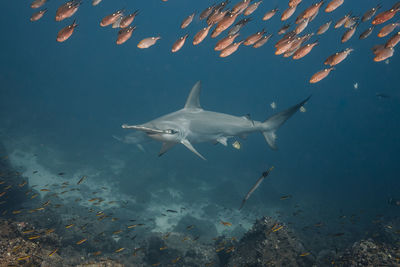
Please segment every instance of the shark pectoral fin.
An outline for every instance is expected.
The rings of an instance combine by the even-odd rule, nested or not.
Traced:
[[[225,146],[227,146],[227,137],[218,137],[216,141],[221,144]]]
[[[164,142],[162,145],[161,149],[158,156],[162,156],[164,154],[176,144],[177,143],[171,142]]]
[[[264,136],[267,142],[271,149],[276,150],[277,150],[277,147],[275,142],[277,137],[275,133],[276,132],[268,131],[264,131],[266,132],[262,132],[262,133]]]
[[[204,160],[206,160],[192,145],[187,139],[183,139],[182,141],[181,139],[181,143],[184,145],[190,150],[198,156]]]

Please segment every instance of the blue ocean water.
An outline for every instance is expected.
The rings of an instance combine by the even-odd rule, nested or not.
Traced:
[[[88,169],[100,172],[93,183],[109,184],[117,192],[131,197],[144,206],[149,203],[217,206],[237,211],[243,197],[263,171],[272,165],[276,168],[247,202],[242,215],[251,212],[250,220],[263,215],[275,215],[276,210],[282,213],[281,219],[299,228],[321,222],[331,226],[326,233],[355,229],[361,233],[372,227],[371,221],[378,215],[390,218],[399,216],[399,207],[388,203],[389,198],[400,198],[399,166],[398,153],[400,149],[400,111],[399,74],[400,60],[396,52],[387,64],[373,62],[372,46],[386,42],[376,36],[378,26],[367,40],[358,40],[358,35],[370,26],[370,22],[360,24],[355,36],[344,45],[339,41],[345,29],[333,29],[333,24],[326,34],[312,37],[311,42],[318,39],[319,43],[308,56],[298,61],[274,55],[274,44],[279,38],[276,32],[284,23],[279,20],[280,13],[269,21],[263,22],[260,18],[268,10],[278,6],[283,11],[288,4],[281,1],[264,1],[252,16],[254,20],[241,30],[240,39],[264,28],[275,35],[266,45],[258,49],[241,46],[237,52],[226,58],[220,58],[213,49],[217,40],[209,37],[195,47],[191,42],[195,33],[206,25],[197,16],[187,29],[179,29],[180,22],[195,10],[198,14],[213,1],[156,0],[142,1],[104,0],[95,8],[85,0],[74,17],[60,22],[54,22],[55,9],[63,2],[50,0],[46,5],[49,10],[41,20],[33,23],[29,21],[32,11],[27,2],[8,1],[0,18],[2,37],[0,59],[0,112],[2,141],[10,154],[15,150],[38,154],[38,164],[56,173],[64,171],[68,174]],[[277,131],[279,151],[271,151],[261,134],[250,135],[246,140],[238,139],[242,149],[204,143],[193,145],[208,161],[201,160],[180,144],[161,157],[157,157],[161,144],[155,141],[143,144],[144,153],[135,146],[118,142],[113,135],[122,137],[132,131],[120,128],[123,123],[140,124],[183,107],[190,90],[197,80],[202,80],[201,103],[204,109],[240,116],[250,114],[253,119],[260,121],[312,95],[305,112],[295,114]],[[105,16],[121,8],[140,11],[133,24],[137,26],[131,39],[119,46],[115,44],[117,29],[99,27],[99,22]],[[304,32],[310,33],[329,20],[336,21],[350,11],[359,16],[378,3],[374,0],[365,0],[362,4],[357,1],[347,1],[333,13],[321,12]],[[329,55],[349,47],[355,50],[327,78],[316,84],[309,84],[310,75],[324,68],[323,62]],[[70,39],[63,43],[56,42],[57,31],[72,22],[74,18],[79,25]],[[155,46],[142,50],[135,47],[143,37],[162,36]],[[189,37],[183,48],[175,54],[170,51],[173,41],[187,33]],[[353,214],[359,218],[356,225],[342,226],[338,216]],[[165,189],[175,190],[180,197],[162,196]],[[304,0],[294,17],[313,1]],[[383,9],[389,8],[397,1],[384,1]],[[303,210],[300,216],[293,216],[297,205]],[[388,94],[390,98],[377,98],[376,93]],[[279,199],[285,195],[292,195],[287,201]],[[273,101],[278,105],[274,111],[270,106]],[[217,212],[209,216],[219,217]]]

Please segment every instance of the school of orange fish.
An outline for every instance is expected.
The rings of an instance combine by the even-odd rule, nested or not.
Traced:
[[[239,35],[239,30],[252,20],[248,17],[235,22],[240,15],[249,16],[259,7],[262,1],[242,0],[235,4],[232,8],[228,9],[229,0],[208,7],[199,14],[199,19],[206,21],[207,25],[193,36],[193,45],[198,45],[208,36],[211,29],[215,25],[210,37],[215,38],[230,28],[227,35],[216,43],[214,50],[220,52],[220,57],[227,57],[236,52],[241,44],[258,48],[262,46],[271,38],[272,34],[266,34],[264,29],[249,36],[238,42],[234,42]],[[325,1],[322,0],[307,7],[295,19],[296,28],[289,32],[290,24],[284,24],[277,34],[283,36],[275,45],[275,54],[291,57],[295,60],[301,59],[311,52],[318,42],[307,43],[314,33],[300,35],[317,16]],[[355,33],[359,24],[371,22],[372,26],[359,35],[359,39],[365,39],[370,35],[376,26],[388,22],[400,11],[400,2],[396,2],[391,8],[378,13],[382,6],[380,4],[367,10],[362,17],[352,16],[350,11],[333,25],[335,29],[342,27],[348,28],[340,39],[342,43],[349,41]],[[100,23],[101,28],[111,25],[115,28],[119,28],[116,44],[121,45],[130,39],[136,26],[131,26],[139,10],[125,16],[125,10],[121,9],[103,18]],[[316,83],[327,77],[334,67],[345,59],[354,49],[348,48],[329,56],[323,64],[331,66],[312,75],[309,83]],[[373,60],[377,62],[384,61],[393,56],[395,46],[400,42],[400,32],[397,32],[388,39],[385,44],[375,45],[372,49],[374,56]],[[58,7],[56,12],[55,21],[61,21],[74,15],[78,10],[81,4],[81,0],[72,0]],[[286,21],[294,15],[302,0],[289,0],[288,7],[281,14],[281,21]],[[77,26],[75,21],[71,24],[60,30],[57,36],[57,42],[63,42],[70,38]],[[141,49],[150,48],[162,37],[154,36],[143,39],[136,46]],[[382,38],[387,36],[398,27],[400,23],[389,23],[380,29],[378,37]],[[171,49],[173,53],[178,52],[184,45],[190,34],[185,34],[174,42]],[[325,7],[325,13],[333,12],[343,4],[345,0],[331,0]],[[195,11],[181,22],[180,28],[184,29],[191,24],[196,14]],[[269,20],[280,11],[276,8],[266,12],[262,18],[263,22]],[[332,20],[319,27],[315,35],[321,35],[328,31]],[[31,21],[36,21],[42,18],[48,9],[44,9],[32,14]],[[35,9],[42,7],[48,0],[34,0],[30,7]],[[93,0],[92,5],[96,7],[102,0]]]

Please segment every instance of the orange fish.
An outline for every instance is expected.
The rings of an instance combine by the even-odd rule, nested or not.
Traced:
[[[302,12],[296,17],[295,24],[299,24],[303,19],[304,21],[304,15],[306,11],[305,9],[303,12]],[[312,21],[312,18],[310,18],[310,21]]]
[[[139,12],[139,10],[134,11],[133,13],[123,17],[122,18],[119,25],[120,28],[126,28],[132,23]]]
[[[356,25],[352,27],[346,31],[343,35],[341,39],[341,42],[343,43],[347,42],[350,38],[351,39],[354,34],[356,30],[358,25]]]
[[[277,42],[274,46],[277,48],[282,44],[289,40],[294,39],[296,36],[295,32],[293,31],[286,33],[281,39],[277,41]]]
[[[230,0],[226,0],[216,5],[214,9],[215,10],[221,11],[229,4]]]
[[[344,27],[348,29],[349,28],[350,28],[356,24],[359,19],[359,17],[355,16],[351,16],[353,17],[349,17],[346,21],[345,20]]]
[[[293,58],[294,59],[296,60],[302,58],[311,52],[312,49],[317,45],[318,45],[318,41],[315,42],[310,44],[305,45],[301,47],[294,53]]]
[[[330,21],[320,26],[319,29],[318,29],[316,34],[319,35],[324,34],[329,29],[332,22],[333,21]]]
[[[299,23],[295,29],[296,34],[300,34],[308,25],[309,19],[307,19],[309,18],[305,19],[300,23]]]
[[[320,71],[314,74],[311,78],[309,82],[312,83],[316,83],[327,77],[332,70],[334,70],[334,68],[332,67],[330,68],[328,68]]]
[[[302,44],[310,39],[313,34],[308,34],[306,35],[292,39],[285,45],[279,48],[276,52],[278,54],[284,53],[284,57],[289,57],[293,55],[301,46]]]
[[[278,8],[274,8],[276,9],[273,9],[265,13],[262,19],[264,21],[266,21],[270,19],[277,13],[279,9]]]
[[[367,11],[363,16],[361,20],[363,21],[361,22],[364,22],[370,20],[382,6],[379,3],[377,6]]]
[[[300,257],[304,257],[310,255],[310,252],[305,252],[299,255]]]
[[[126,249],[122,247],[118,249],[113,252],[117,253],[121,252]]]
[[[182,28],[180,29],[183,29],[189,26],[193,20],[193,19],[195,15],[195,13],[192,13],[192,14],[185,18],[182,22],[180,27]]]
[[[203,41],[206,37],[208,35],[209,31],[212,26],[213,25],[210,25],[202,29],[197,33],[196,34],[193,39],[193,45],[197,45]]]
[[[77,11],[81,4],[81,0],[72,0],[62,5],[57,9],[56,14],[55,20],[57,21],[61,21],[74,15]]]
[[[237,50],[239,47],[244,41],[239,41],[241,42],[233,43],[227,47],[222,50],[219,56],[222,57],[226,57],[232,54],[237,51]]]
[[[188,34],[185,35],[181,37],[176,41],[175,42],[172,47],[171,52],[175,53],[176,52],[180,50],[183,46],[184,45],[186,40],[188,36]]]
[[[245,39],[243,44],[247,46],[253,45],[262,38],[262,37],[265,32],[264,28],[263,30],[249,36]]]
[[[321,0],[321,1],[312,5],[306,9],[303,15],[302,19],[314,17],[313,16],[318,13],[320,8],[323,3],[323,0]]]
[[[317,10],[317,11],[314,15],[309,18],[309,20],[310,22],[314,20],[317,16],[319,12],[319,10]]]
[[[101,27],[105,27],[110,25],[114,23],[120,19],[123,15],[124,10],[119,10],[111,14],[106,16],[101,20],[100,25]]]
[[[281,21],[285,21],[289,19],[294,13],[296,10],[296,6],[292,7],[289,7],[285,10],[283,12],[281,16]]]
[[[33,9],[35,9],[39,8],[44,5],[47,1],[48,0],[35,0],[31,3],[30,7]]]
[[[162,38],[159,36],[157,37],[149,37],[142,40],[138,43],[137,47],[141,49],[143,49],[148,48],[152,46],[160,39]]]
[[[303,1],[301,0],[289,0],[289,5],[288,3],[289,7],[296,7]]]
[[[200,20],[202,20],[210,16],[213,11],[215,6],[213,5],[206,8],[206,9],[201,12],[199,16]]]
[[[87,241],[87,240],[85,237],[84,239],[77,241],[76,244],[79,245]]]
[[[34,22],[32,21],[37,21],[41,19],[47,11],[47,8],[44,9],[34,13],[31,17],[30,20],[30,21]]]
[[[373,24],[373,26],[367,29],[363,32],[360,34],[359,39],[365,39],[370,36],[375,26]]]
[[[385,37],[391,33],[396,27],[400,26],[400,23],[392,23],[390,24],[389,24],[385,26],[379,31],[378,36],[379,37],[381,37],[379,38]]]
[[[290,48],[291,50],[292,44],[293,46],[294,39],[290,39],[282,43],[280,43],[278,47],[276,47],[275,55],[280,55],[286,53]]]
[[[259,6],[262,2],[262,0],[261,1],[255,2],[247,7],[244,11],[243,14],[244,16],[248,16],[252,14]]]
[[[266,43],[268,42],[268,41],[272,36],[272,34],[268,34],[270,35],[266,35],[264,36],[253,45],[253,48],[258,48],[262,46]]]
[[[390,47],[389,48],[385,48],[384,46],[384,48],[377,50],[375,54],[374,61],[377,62],[383,61],[393,56],[394,52],[394,49]]]
[[[328,3],[325,9],[325,12],[329,13],[330,12],[331,12],[335,10],[339,7],[344,3],[344,0],[332,0],[332,1]]]
[[[224,18],[219,21],[211,36],[213,38],[217,37],[217,36],[232,25],[235,21],[239,13],[234,13],[224,17]]]
[[[228,11],[222,11],[214,10],[213,14],[209,16],[207,20],[207,24],[210,25],[216,24],[224,18]]]
[[[239,33],[237,33],[233,35],[228,35],[228,36],[222,39],[217,42],[214,48],[215,51],[220,51],[227,47],[234,42],[235,38],[237,38],[239,35]]]
[[[389,39],[386,43],[385,46],[387,48],[394,48],[400,41],[400,32],[398,32],[391,37]]]
[[[129,26],[128,28],[124,28],[119,31],[118,34],[116,42],[117,45],[120,45],[124,43],[131,38],[133,32],[136,28],[136,26]]]
[[[336,29],[342,27],[350,17],[351,15],[350,13],[341,18],[335,23],[334,28]]]
[[[217,253],[225,249],[225,247],[224,246],[216,248],[215,252]]]
[[[349,54],[355,50],[351,48],[348,48],[340,52],[338,52],[330,56],[325,60],[324,64],[327,65],[331,66],[331,67],[336,65],[340,63],[345,59],[346,59]]]
[[[75,28],[79,25],[75,23],[75,19],[72,24],[65,27],[58,32],[57,38],[57,42],[63,42],[70,38],[70,37],[73,33],[75,29]]]
[[[251,0],[242,0],[233,7],[231,12],[234,13],[239,13],[239,14],[243,12],[249,5]]]
[[[229,222],[220,221],[221,224],[225,226],[231,226],[233,225]]]
[[[389,20],[393,18],[396,13],[400,11],[400,8],[394,9],[392,7],[392,9],[385,11],[375,16],[375,17],[372,22],[373,25],[378,25],[384,23]]]

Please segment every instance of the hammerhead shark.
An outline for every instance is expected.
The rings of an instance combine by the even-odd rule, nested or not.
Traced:
[[[248,116],[235,116],[227,114],[209,111],[202,109],[200,102],[201,81],[199,81],[193,87],[183,108],[140,125],[131,125],[123,124],[121,128],[132,129],[144,132],[151,138],[162,142],[162,147],[159,153],[159,156],[163,155],[170,149],[177,144],[182,144],[198,156],[204,160],[206,159],[193,147],[193,143],[207,142],[220,143],[226,147],[228,138],[237,137],[245,138],[249,134],[255,132],[261,132],[264,136],[268,144],[273,150],[277,149],[275,142],[277,129],[306,103],[310,97],[296,105],[289,108],[272,116],[263,122],[253,120]]]

